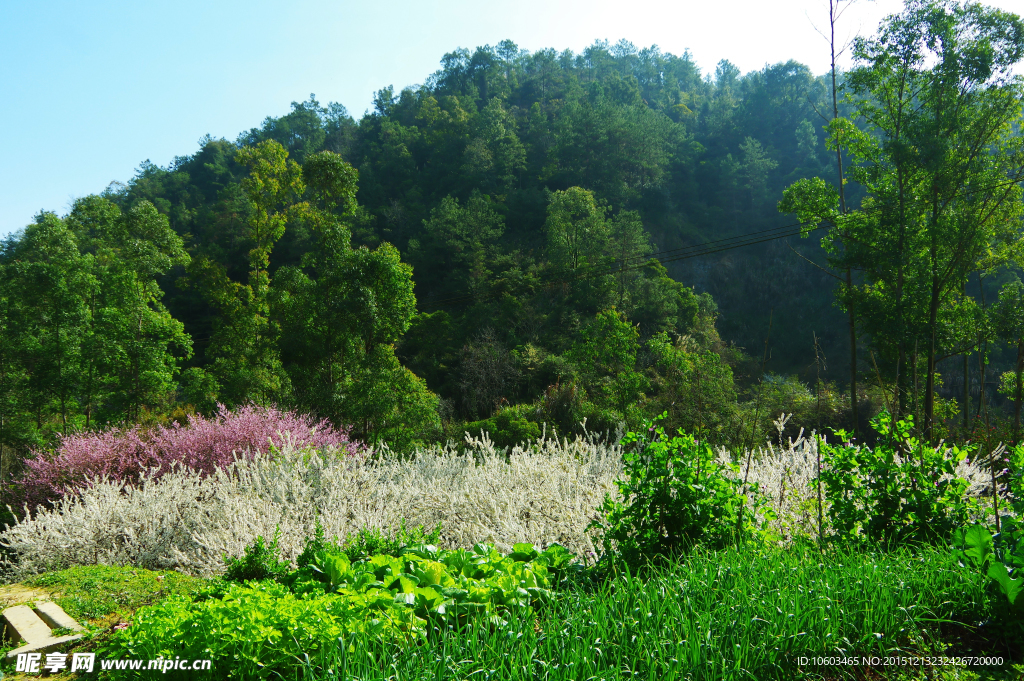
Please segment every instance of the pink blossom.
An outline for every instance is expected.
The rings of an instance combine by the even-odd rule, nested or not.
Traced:
[[[310,416],[250,405],[231,411],[220,404],[218,414],[209,420],[198,414],[191,416],[186,426],[175,422],[169,427],[160,426],[147,430],[137,425],[127,429],[113,428],[103,431],[72,434],[62,439],[55,453],[37,451],[26,463],[26,469],[20,481],[14,485],[14,494],[31,508],[53,501],[100,476],[130,483],[137,481],[145,470],[156,468],[156,478],[171,470],[171,464],[176,462],[207,474],[231,464],[235,455],[251,457],[257,452],[268,453],[272,447],[280,447],[284,441],[283,434],[288,432],[295,446],[335,447],[353,456],[366,450],[363,444],[350,440],[347,432],[333,427],[326,419],[317,422]]]

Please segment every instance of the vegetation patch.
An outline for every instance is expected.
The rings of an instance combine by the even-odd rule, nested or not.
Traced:
[[[51,594],[51,598],[72,617],[80,622],[111,623],[118,621],[129,621],[137,609],[172,595],[196,594],[208,581],[173,571],[154,571],[138,568],[103,565],[75,566],[75,567],[39,575],[24,582],[26,586],[44,589]]]

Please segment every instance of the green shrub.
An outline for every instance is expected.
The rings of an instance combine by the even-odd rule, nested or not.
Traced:
[[[289,567],[288,561],[280,561],[278,547],[280,528],[278,528],[270,544],[266,545],[262,536],[257,536],[253,544],[246,547],[244,557],[240,558],[226,556],[224,560],[227,566],[224,576],[227,581],[243,582],[253,580],[264,580],[268,579],[279,581],[288,573]]]
[[[624,456],[624,479],[617,482],[621,500],[612,500],[607,494],[601,509],[604,520],[592,522],[588,530],[600,529],[604,558],[611,559],[617,554],[629,564],[636,565],[670,558],[701,544],[717,549],[756,531],[756,512],[765,505],[756,484],[748,486],[754,500],[754,510],[744,515],[743,509],[746,501],[742,481],[729,476],[710,445],[682,432],[677,436],[669,437],[662,428],[647,422],[643,433],[628,432],[621,441],[626,448]]]
[[[955,466],[973,451],[973,447],[940,446],[932,447],[914,437],[912,416],[894,423],[886,411],[871,421],[879,436],[878,444],[873,448],[851,445],[848,433],[836,431],[844,443],[840,445],[823,444],[821,477],[825,496],[830,504],[829,515],[835,538],[844,541],[867,541],[889,546],[904,542],[947,542],[956,528],[967,523],[977,502],[965,496],[969,481],[955,476]]]
[[[540,423],[529,420],[531,409],[530,405],[519,405],[499,410],[496,414],[487,419],[473,422],[466,424],[464,431],[475,437],[480,437],[485,431],[496,447],[500,448],[511,447],[526,442],[536,441],[542,434]]]

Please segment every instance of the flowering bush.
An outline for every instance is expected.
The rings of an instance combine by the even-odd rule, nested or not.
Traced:
[[[241,557],[258,536],[278,536],[281,558],[297,565],[307,540],[319,523],[326,537],[341,538],[365,531],[393,537],[403,521],[410,527],[442,527],[437,545],[443,548],[469,548],[482,541],[508,553],[522,541],[545,547],[557,542],[582,559],[592,563],[597,549],[586,527],[602,517],[601,506],[606,494],[623,502],[615,482],[623,473],[622,446],[577,437],[574,441],[545,437],[504,451],[485,438],[467,438],[463,448],[451,444],[416,450],[412,456],[399,456],[384,449],[375,457],[325,457],[322,452],[285,445],[271,457],[257,455],[206,475],[177,467],[155,480],[147,470],[137,485],[110,480],[84,487],[0,532],[0,578],[17,580],[31,574],[77,565],[105,564],[176,570],[209,577],[225,571],[224,555]],[[756,508],[748,499],[744,516],[787,542],[802,536],[817,537],[817,438],[804,438],[802,432],[795,442],[759,450],[736,471],[729,453],[719,449],[717,468],[769,496],[772,504]],[[991,475],[975,461],[962,460],[953,473],[971,482],[965,494],[977,498],[991,491]],[[822,512],[827,526],[831,504],[825,498]]]
[[[54,455],[37,451],[34,457],[26,462],[26,471],[13,490],[16,499],[31,508],[57,500],[65,494],[90,483],[97,477],[128,483],[138,483],[144,471],[156,468],[155,478],[169,472],[173,462],[206,475],[231,464],[236,456],[250,457],[257,452],[267,453],[272,448],[280,448],[287,432],[294,445],[337,449],[353,455],[362,451],[364,446],[350,440],[346,432],[335,428],[325,419],[316,423],[311,417],[264,407],[246,406],[233,412],[220,404],[218,414],[209,420],[198,414],[191,416],[186,426],[175,422],[170,426],[147,429],[137,426],[127,429],[114,428],[105,431],[74,434],[63,438]]]
[[[469,548],[483,541],[506,553],[523,541],[545,547],[557,542],[579,557],[593,555],[594,547],[585,531],[606,492],[615,492],[614,481],[622,469],[620,447],[579,439],[572,441],[545,437],[506,452],[484,439],[467,439],[464,452],[453,444],[421,450],[409,457],[382,450],[377,457],[324,457],[322,452],[286,445],[272,458],[260,454],[205,476],[178,468],[156,480],[147,471],[138,485],[128,487],[118,481],[102,481],[84,488],[0,533],[0,577],[20,578],[30,574],[77,565],[109,564],[174,569],[194,575],[211,576],[225,572],[224,556],[241,557],[257,537],[277,536],[281,558],[295,565],[319,522],[325,537],[345,538],[364,530],[393,538],[402,526],[442,527],[437,543],[440,548]]]

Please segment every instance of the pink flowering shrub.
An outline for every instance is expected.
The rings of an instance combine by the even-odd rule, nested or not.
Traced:
[[[74,434],[63,439],[54,454],[36,452],[35,457],[27,461],[24,474],[13,490],[20,506],[24,502],[32,509],[57,499],[99,476],[127,482],[136,482],[143,471],[156,467],[158,477],[171,470],[171,464],[176,462],[206,474],[230,465],[236,455],[250,457],[257,452],[267,453],[271,446],[280,447],[287,432],[295,446],[333,447],[352,455],[363,453],[365,446],[349,439],[347,432],[335,428],[325,419],[315,423],[312,417],[265,407],[246,406],[232,412],[220,404],[218,414],[209,420],[198,414],[191,416],[186,426],[175,422],[169,427],[160,426],[149,430],[136,426],[127,429],[113,428],[105,431]]]

